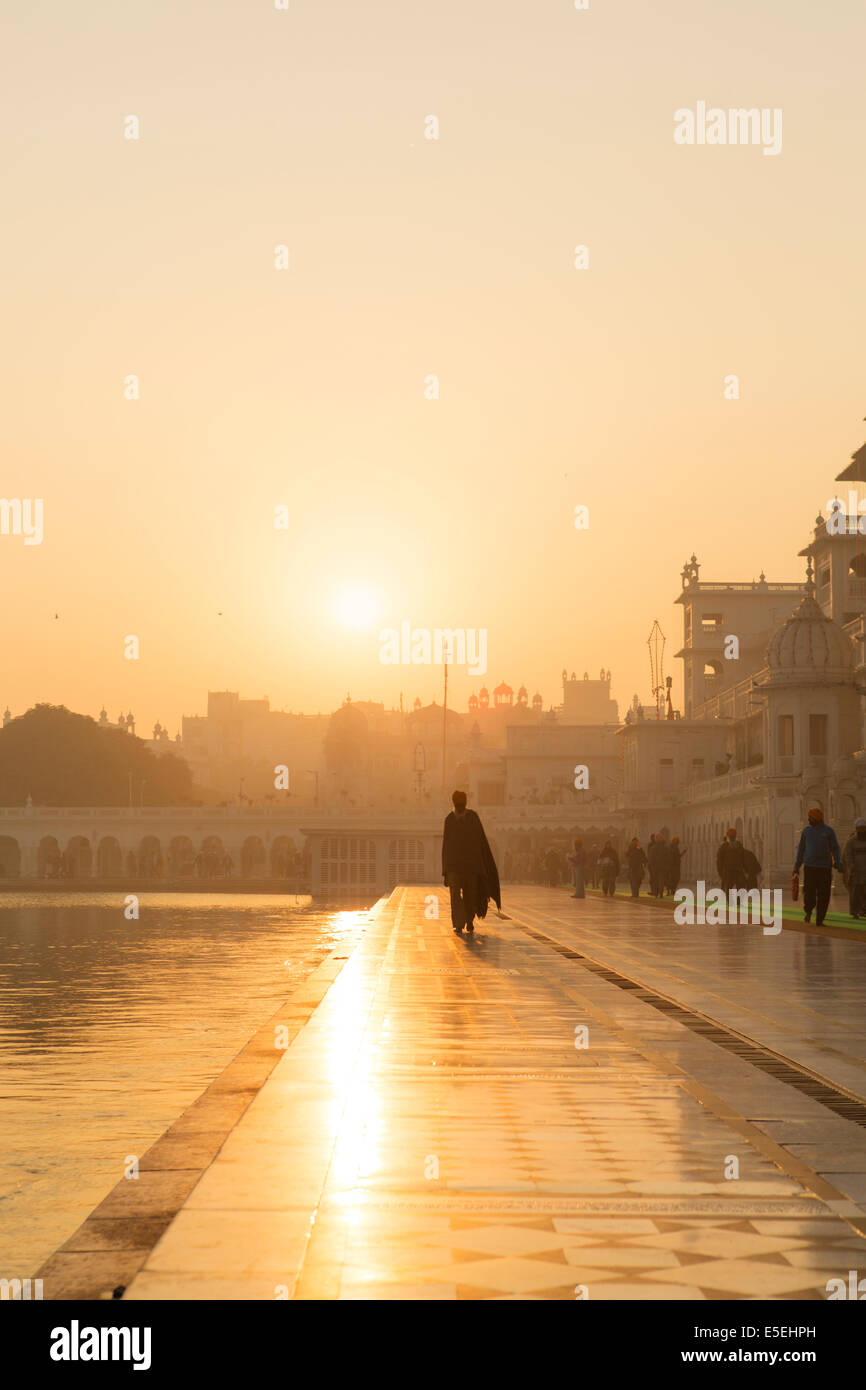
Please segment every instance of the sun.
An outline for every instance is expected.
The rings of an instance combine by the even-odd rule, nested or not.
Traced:
[[[342,591],[337,597],[336,609],[339,620],[345,625],[360,630],[370,626],[377,614],[378,606],[375,596],[367,590],[357,587],[352,587]]]

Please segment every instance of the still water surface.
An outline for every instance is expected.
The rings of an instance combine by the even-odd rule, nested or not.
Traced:
[[[0,1278],[28,1276],[63,1242],[123,1175],[125,1157],[141,1154],[236,1056],[251,1036],[342,939],[366,918],[366,911],[323,907],[303,898],[254,895],[140,894],[140,919],[126,920],[121,895],[87,895],[47,891],[43,894],[0,894]]]

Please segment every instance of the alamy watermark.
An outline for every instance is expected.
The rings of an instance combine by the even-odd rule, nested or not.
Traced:
[[[469,674],[481,675],[487,672],[487,629],[439,629],[413,628],[409,620],[403,620],[399,630],[390,628],[380,630],[379,637],[380,646],[379,659],[382,664],[455,665],[466,665]]]
[[[77,1319],[72,1319],[69,1327],[61,1325],[52,1329],[49,1356],[53,1361],[118,1361],[131,1362],[134,1371],[147,1370],[151,1367],[151,1327],[137,1327],[81,1326]]]
[[[43,538],[43,499],[0,498],[0,535],[24,535],[24,545],[41,545]]]
[[[830,535],[855,534],[866,535],[866,500],[860,500],[856,491],[849,490],[847,511],[841,498],[837,497],[828,499],[827,508],[829,514],[825,524],[826,533]]]
[[[859,1278],[859,1270],[849,1270],[847,1288],[844,1278],[839,1277],[828,1279],[826,1286],[828,1301],[843,1300],[862,1301],[866,1300],[866,1278]]]
[[[706,102],[702,100],[696,103],[695,109],[679,108],[674,113],[674,142],[681,145],[762,145],[764,155],[778,155],[782,148],[782,110],[778,108],[728,108],[708,107]]]
[[[16,1301],[43,1300],[43,1280],[39,1278],[31,1280],[29,1277],[24,1279],[16,1278],[11,1279],[5,1278],[0,1279],[0,1301]]]
[[[720,888],[707,889],[705,880],[697,880],[695,892],[688,888],[678,888],[674,894],[674,921],[679,924],[738,925],[761,922],[764,935],[775,935],[781,931],[783,918],[782,889],[730,889],[727,894]]]

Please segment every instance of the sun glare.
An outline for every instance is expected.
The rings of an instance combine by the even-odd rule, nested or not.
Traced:
[[[338,597],[336,606],[339,619],[344,625],[357,629],[367,628],[375,618],[378,606],[375,598],[369,591],[353,587],[342,592]]]

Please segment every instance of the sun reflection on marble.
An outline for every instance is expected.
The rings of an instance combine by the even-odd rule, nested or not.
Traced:
[[[356,961],[350,960],[336,981],[332,990],[337,1007],[334,1011],[335,1025],[328,1038],[326,1068],[329,1083],[343,1096],[345,1106],[340,1126],[340,1137],[333,1156],[332,1176],[337,1186],[342,1188],[377,1170],[381,1162],[381,1142],[383,1129],[379,1083],[376,1078],[377,1044],[365,1040],[375,990],[365,980]],[[352,914],[340,913],[341,927]],[[357,913],[355,919],[363,919],[367,914]]]

